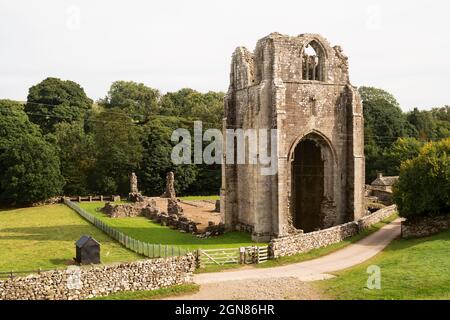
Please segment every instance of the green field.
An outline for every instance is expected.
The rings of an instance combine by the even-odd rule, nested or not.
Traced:
[[[8,210],[0,210],[0,271],[29,271],[39,269],[52,269],[66,266],[72,262],[75,255],[75,242],[83,235],[91,235],[101,243],[101,262],[106,263],[137,260],[143,258],[138,255],[126,249],[86,221],[73,211],[64,205],[51,205],[39,207]]]
[[[105,205],[100,202],[85,202],[78,205],[98,218],[108,225],[120,231],[129,236],[141,241],[156,244],[171,245],[178,246],[185,249],[196,249],[201,248],[205,249],[224,248],[231,248],[255,245],[252,241],[250,233],[238,232],[229,232],[217,237],[213,237],[205,239],[198,238],[194,235],[187,233],[181,233],[180,231],[171,229],[168,227],[155,223],[144,217],[111,218],[97,210]]]
[[[316,283],[326,296],[337,299],[446,299],[450,299],[450,230],[438,235],[421,239],[398,239],[393,242],[381,253],[369,261],[354,268],[337,273],[336,278]],[[372,265],[379,266],[381,271],[381,290],[367,288],[367,280],[369,276],[366,269]]]

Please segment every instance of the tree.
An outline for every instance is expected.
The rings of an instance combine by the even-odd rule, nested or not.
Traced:
[[[32,122],[40,126],[45,134],[54,131],[55,124],[62,122],[72,123],[82,120],[87,110],[91,109],[93,101],[87,97],[82,87],[78,84],[72,81],[64,81],[57,78],[46,78],[45,80],[30,88],[25,107],[25,111]]]
[[[391,145],[400,137],[408,135],[410,129],[405,117],[398,103],[392,95],[384,90],[368,87],[361,87],[359,91],[363,100],[365,126],[365,130],[368,130],[371,137],[377,145],[383,149]]]
[[[10,143],[22,135],[27,133],[33,135],[41,135],[39,127],[33,124],[29,121],[28,117],[24,111],[24,106],[20,103],[15,101],[9,100],[0,100],[0,155],[3,151],[8,149]]]
[[[450,137],[450,107],[448,106],[441,108],[434,108],[430,110],[418,110],[417,108],[407,113],[407,118],[409,122],[414,128],[414,132],[413,136],[423,141],[439,140],[445,138]]]
[[[56,144],[58,148],[61,167],[61,171],[66,183],[64,187],[64,194],[69,195],[83,195],[88,194],[90,189],[89,180],[95,166],[96,156],[96,152],[93,137],[89,134],[85,134],[81,123],[76,123],[72,124],[66,123],[60,123],[55,126],[55,136]]]
[[[141,130],[125,112],[117,108],[112,108],[100,113],[92,120],[95,124],[93,128],[94,141],[97,152],[97,159],[93,176],[95,183],[95,191],[105,194],[128,194],[129,190],[129,174],[137,169],[142,157],[142,147],[140,139],[141,135]]]
[[[146,124],[144,130],[143,139],[144,155],[141,163],[139,172],[140,180],[140,189],[146,194],[157,196],[161,195],[165,189],[166,175],[168,172],[173,171],[175,175],[175,188],[178,194],[182,194],[190,186],[195,183],[198,174],[196,166],[187,164],[181,165],[174,165],[171,159],[171,154],[174,143],[170,141],[173,130],[180,128],[188,128],[184,119],[173,117],[166,117],[162,119],[157,119]]]
[[[358,89],[363,101],[364,115],[365,144],[366,164],[366,183],[375,179],[377,172],[383,170],[383,152],[393,144],[398,138],[407,136],[411,129],[398,103],[392,94],[380,89],[369,87],[362,87]]]
[[[450,214],[450,138],[437,142],[432,142],[428,143],[422,148],[418,157],[406,161],[401,165],[399,182],[394,187],[394,200],[397,205],[399,213],[402,217],[413,218],[419,216],[430,216],[442,214]]]
[[[441,108],[433,108],[431,111],[436,122],[437,131],[436,136],[437,134],[438,139],[442,139],[450,137],[450,106],[445,106]]]
[[[415,131],[414,136],[423,141],[428,141],[433,140],[437,138],[436,131],[436,122],[431,112],[425,111],[420,111],[415,107],[414,110],[408,113],[407,116],[408,121],[414,126]]]
[[[64,184],[64,180],[60,173],[58,156],[54,147],[39,136],[30,134],[24,134],[19,137],[9,146],[7,150],[0,155],[0,163],[2,167],[7,169],[1,175],[0,181],[1,187],[0,199],[5,203],[10,204],[30,204],[44,200],[56,195],[60,195]]]
[[[59,194],[64,183],[59,171],[59,161],[54,147],[45,141],[38,126],[30,122],[23,109],[23,104],[9,100],[0,100],[0,202],[7,204],[28,204],[46,199],[52,196]]]
[[[387,175],[391,175],[395,176],[399,174],[401,163],[409,159],[417,157],[423,145],[423,143],[414,138],[399,138],[391,147],[384,151],[382,159],[383,159],[383,164],[384,170],[381,170]]]
[[[135,120],[147,120],[150,114],[157,112],[160,96],[160,92],[156,89],[148,87],[141,83],[137,83],[132,81],[117,81],[112,84],[106,97],[98,102],[98,103],[108,109],[113,108],[119,108],[125,112]]]
[[[222,128],[223,106],[224,93],[218,92],[209,92],[204,94],[188,88],[184,88],[176,92],[166,94],[162,97],[160,114],[167,115],[189,118],[190,119],[203,121],[205,125],[208,124],[213,127],[218,129]]]

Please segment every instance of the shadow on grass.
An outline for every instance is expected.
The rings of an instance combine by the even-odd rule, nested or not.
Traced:
[[[444,241],[450,241],[450,230],[446,230],[430,236],[421,238],[408,238],[410,239],[399,238],[394,242],[383,250],[386,252],[397,251],[403,249],[411,248],[420,245],[422,246],[425,245],[433,246],[435,242]]]
[[[247,242],[251,243],[251,239],[249,235],[238,232],[232,232],[224,234],[218,237],[203,239],[198,238],[194,235],[187,233],[183,233],[169,228],[156,225],[149,221],[148,226],[142,227],[136,227],[110,226],[133,238],[150,243],[168,245],[187,246],[187,247],[207,245],[239,245]],[[96,235],[92,233],[92,226],[66,225],[61,225],[56,227],[36,227],[8,228],[2,229],[2,233],[6,233],[6,235],[0,235],[0,240],[16,240],[39,241],[76,241],[83,235]],[[101,242],[116,242],[112,239],[108,238],[104,233]],[[99,228],[97,232],[102,232]]]
[[[93,235],[92,230],[92,226],[88,225],[84,226],[76,225],[61,225],[56,227],[34,227],[12,228],[6,228],[2,229],[2,233],[5,233],[9,235],[0,235],[0,240],[19,240],[42,241],[72,241],[75,243],[82,235]],[[106,233],[102,239],[103,242],[112,242],[115,241],[107,237]],[[99,229],[98,232],[102,232]]]

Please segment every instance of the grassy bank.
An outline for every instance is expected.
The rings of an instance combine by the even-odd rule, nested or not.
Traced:
[[[336,278],[316,283],[323,290],[326,295],[337,299],[446,299],[450,299],[450,230],[438,235],[420,239],[399,239],[394,241],[380,254],[365,263],[353,268],[336,273]],[[381,289],[368,289],[367,281],[369,276],[367,272],[368,266],[379,266],[381,273]]]

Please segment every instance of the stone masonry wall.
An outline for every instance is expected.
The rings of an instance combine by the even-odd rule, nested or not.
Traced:
[[[358,220],[330,228],[305,234],[301,233],[294,235],[276,239],[273,239],[270,243],[270,250],[273,257],[276,258],[284,256],[290,256],[301,253],[307,252],[311,250],[331,245],[342,241],[357,234],[363,230],[391,216],[396,210],[396,206],[395,205],[381,209],[374,213],[364,217]]]
[[[145,260],[127,263],[98,266],[88,266],[80,268],[79,277],[74,277],[73,269],[49,271],[40,274],[0,281],[0,300],[67,300],[84,299],[108,295],[114,293],[124,291],[153,290],[174,285],[178,285],[192,282],[192,275],[195,268],[195,258],[191,253],[186,256],[160,259]]]
[[[401,229],[403,239],[404,238],[417,238],[430,236],[438,233],[442,231],[450,229],[450,215],[442,215],[444,216],[429,217],[417,218],[413,220],[408,219],[408,220],[402,222]]]

